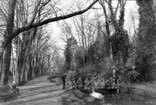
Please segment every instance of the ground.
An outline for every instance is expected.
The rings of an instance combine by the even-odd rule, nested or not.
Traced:
[[[138,98],[134,98],[134,95],[122,94],[120,94],[116,96],[105,96],[105,98],[101,100],[96,99],[92,97],[77,90],[72,90],[68,88],[67,87],[64,91],[62,88],[62,85],[59,79],[56,80],[59,82],[50,82],[47,80],[47,76],[41,76],[43,77],[39,77],[35,78],[27,83],[23,86],[18,87],[20,90],[20,95],[17,97],[8,101],[2,103],[1,101],[0,105],[146,105],[147,102],[151,102],[150,103],[149,105],[156,105],[156,100],[149,97],[144,97]],[[156,89],[156,83],[147,83],[145,84],[131,84],[131,87],[133,87],[134,93],[137,93],[141,95],[152,96],[156,96],[156,92],[155,87]],[[129,103],[130,104],[124,104],[127,103],[127,99]],[[127,98],[124,97],[128,96],[127,97]]]
[[[154,82],[143,83],[131,84],[130,86],[132,89],[132,93],[133,93],[144,96],[154,98],[156,98],[156,81],[152,81]]]
[[[47,76],[44,76],[36,78],[31,81],[30,81],[23,86],[18,87],[20,90],[20,96],[17,97],[4,103],[0,103],[0,105],[62,105],[61,98],[61,97],[66,94],[64,94],[65,90],[62,90],[62,86],[57,84],[57,86],[55,82],[52,83],[47,80]]]
[[[47,80],[47,76],[44,76],[36,78],[31,81],[30,81],[23,86],[18,87],[20,90],[20,95],[17,97],[8,101],[1,103],[0,104],[1,105],[94,105],[95,99],[77,90],[72,90],[67,88],[64,90],[62,89],[62,85],[59,79],[56,80],[60,82],[50,82]]]

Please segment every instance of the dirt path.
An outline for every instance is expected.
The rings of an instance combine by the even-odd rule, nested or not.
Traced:
[[[18,87],[20,90],[20,95],[17,97],[11,100],[7,101],[3,103],[0,103],[0,105],[108,105],[106,104],[100,104],[101,101],[97,100],[94,98],[81,92],[78,90],[65,89],[65,90],[62,89],[62,85],[61,84],[57,84],[54,82],[50,82],[47,80],[47,76],[43,76],[34,79],[25,84],[24,86]]]
[[[62,90],[62,85],[59,85],[54,82],[50,82],[47,80],[47,76],[43,76],[34,79],[31,81],[30,81],[23,86],[19,87],[20,91],[20,95],[17,97],[4,103],[0,103],[0,105],[146,105],[147,102],[151,102],[150,103],[149,105],[156,105],[156,100],[145,97],[138,98],[138,95],[135,99],[135,96],[131,96],[127,94],[119,94],[116,96],[103,96],[105,97],[101,100],[96,99],[88,95],[83,93],[78,90],[69,90],[71,89]],[[130,101],[127,101],[128,100]],[[127,103],[128,102],[130,103]]]
[[[54,82],[50,82],[47,80],[47,76],[43,76],[41,77],[35,78],[34,80],[30,81],[23,86],[19,87],[20,91],[20,96],[17,97],[4,103],[0,103],[0,105],[62,105],[61,98],[64,94],[65,96],[64,91],[66,90],[62,90],[62,86],[60,85],[56,85],[56,83]]]

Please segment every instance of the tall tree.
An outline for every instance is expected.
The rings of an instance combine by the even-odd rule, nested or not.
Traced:
[[[15,12],[14,9],[15,11],[16,1],[18,0],[9,0],[8,3],[9,7],[8,5],[8,12],[7,23],[6,30],[4,36],[4,40],[2,44],[3,56],[2,68],[1,72],[2,70],[1,80],[2,84],[7,84],[8,80],[8,76],[10,67],[11,53],[11,47],[12,49],[11,44],[11,39],[9,43],[7,43],[7,41],[10,36],[11,35],[12,35],[14,27],[14,16]]]
[[[139,13],[140,17],[139,22],[140,20],[139,25],[138,36],[139,44],[137,52],[138,54],[136,65],[138,70],[141,74],[142,81],[143,80],[151,80],[156,79],[156,72],[155,68],[156,66],[155,62],[156,60],[155,56],[156,48],[155,50],[156,42],[155,44],[156,36],[156,32],[155,28],[156,28],[155,22],[156,22],[155,18],[155,14],[153,6],[154,2],[154,0],[137,0],[137,4],[139,5]]]
[[[118,61],[113,63],[115,63],[123,61],[125,64],[126,62],[128,57],[127,53],[128,53],[127,47],[129,42],[128,37],[128,35],[126,31],[123,26],[124,26],[125,7],[127,0],[117,0],[116,5],[113,4],[114,1],[112,0],[100,0],[99,2],[103,9],[103,11],[105,19],[106,37],[108,43],[107,47],[109,50],[108,49],[108,53],[110,53],[110,55],[111,59],[113,55],[113,61]],[[119,18],[117,17],[118,15],[119,17]],[[112,51],[112,55],[111,53]]]
[[[84,13],[90,9],[98,0],[93,1],[93,3],[83,10],[62,16],[57,16],[53,18],[49,18],[39,22],[31,22],[28,24],[24,26],[23,26],[20,28],[15,29],[14,27],[14,23],[15,9],[17,0],[8,0],[8,8],[7,23],[4,39],[2,46],[3,54],[2,71],[1,69],[2,73],[1,78],[1,82],[3,85],[7,84],[8,80],[8,74],[10,67],[11,51],[11,47],[12,39],[16,36],[23,32],[28,30],[34,28],[41,26],[42,26],[51,22],[53,22],[69,18],[80,14]],[[47,2],[45,5],[48,4]],[[41,7],[40,9],[42,9]]]

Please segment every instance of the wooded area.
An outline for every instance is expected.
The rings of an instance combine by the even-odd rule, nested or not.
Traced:
[[[56,59],[58,53],[56,47],[53,46],[54,42],[48,42],[50,38],[51,37],[47,34],[43,25],[52,22],[72,17],[73,16],[81,14],[85,12],[91,8],[97,1],[98,0],[95,1],[85,9],[80,11],[69,14],[53,17],[53,15],[58,15],[56,14],[55,13],[55,9],[56,1],[46,0],[27,1],[21,0],[13,0],[3,1],[1,0],[1,24],[1,31],[2,29],[1,35],[2,39],[1,50],[1,68],[0,72],[1,76],[1,84],[5,85],[6,84],[8,83],[9,71],[12,70],[12,74],[15,76],[17,84],[21,85],[20,84],[25,82],[31,79],[36,76],[43,74],[48,73],[51,68],[52,70],[52,62]],[[13,71],[14,64],[16,64],[16,69],[15,67]]]
[[[139,25],[137,28],[135,18],[132,13],[131,16],[132,16],[133,30],[134,34],[130,38],[130,33],[124,28],[126,24],[124,24],[125,20],[125,12],[126,4],[129,0],[120,0],[116,1],[110,0],[98,0],[101,7],[100,11],[102,8],[102,13],[98,10],[99,8],[94,9],[95,15],[90,19],[89,14],[84,14],[74,18],[73,21],[74,26],[67,22],[63,23],[63,32],[64,38],[62,39],[66,42],[65,59],[65,63],[64,67],[67,71],[74,70],[79,78],[75,80],[80,82],[79,85],[84,85],[85,80],[86,84],[92,82],[94,83],[90,86],[93,88],[93,86],[98,87],[97,85],[108,84],[112,83],[113,81],[120,84],[132,82],[152,81],[156,79],[155,72],[156,74],[155,67],[155,44],[156,46],[155,39],[155,33],[156,35],[155,28],[155,2],[151,0],[136,0],[137,4],[139,7],[138,11],[139,15]],[[101,82],[102,77],[104,79],[104,83]],[[93,78],[89,81],[88,78]]]
[[[133,82],[140,81],[152,81],[156,79],[155,60],[156,42],[155,22],[156,4],[154,0],[136,0],[138,6],[139,18],[139,25],[137,29],[133,15],[132,18],[134,35],[131,38],[128,32],[124,27],[126,2],[129,0],[94,0],[91,2],[86,2],[89,4],[83,8],[79,5],[77,6],[78,10],[72,10],[70,14],[63,13],[59,7],[59,2],[54,0],[33,0],[35,1],[27,0],[0,0],[0,35],[1,39],[0,62],[0,78],[2,85],[7,85],[10,74],[12,74],[17,84],[21,85],[35,77],[46,74],[50,74],[51,70],[54,71],[57,67],[60,72],[73,72],[79,77],[82,79],[82,84],[87,79],[94,77],[97,81],[102,78],[109,80],[114,76],[120,83],[129,81]],[[53,36],[46,31],[46,24],[65,19],[75,17],[71,19],[73,24],[66,21],[62,22],[62,38],[66,45],[64,53],[65,60],[60,57],[58,47],[52,39]],[[88,15],[93,14],[91,19]],[[95,5],[99,5],[97,9]]]

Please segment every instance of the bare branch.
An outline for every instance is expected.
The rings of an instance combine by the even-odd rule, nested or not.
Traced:
[[[70,18],[74,16],[76,16],[84,13],[90,9],[91,8],[93,8],[91,7],[99,1],[97,0],[96,0],[86,8],[83,10],[78,11],[73,13],[62,16],[55,17],[53,18],[47,19],[41,22],[27,25],[27,26],[22,27],[14,31],[14,33],[9,37],[7,41],[9,42],[16,36],[20,33],[33,28],[37,27],[42,26],[51,22],[53,22],[65,19]]]

